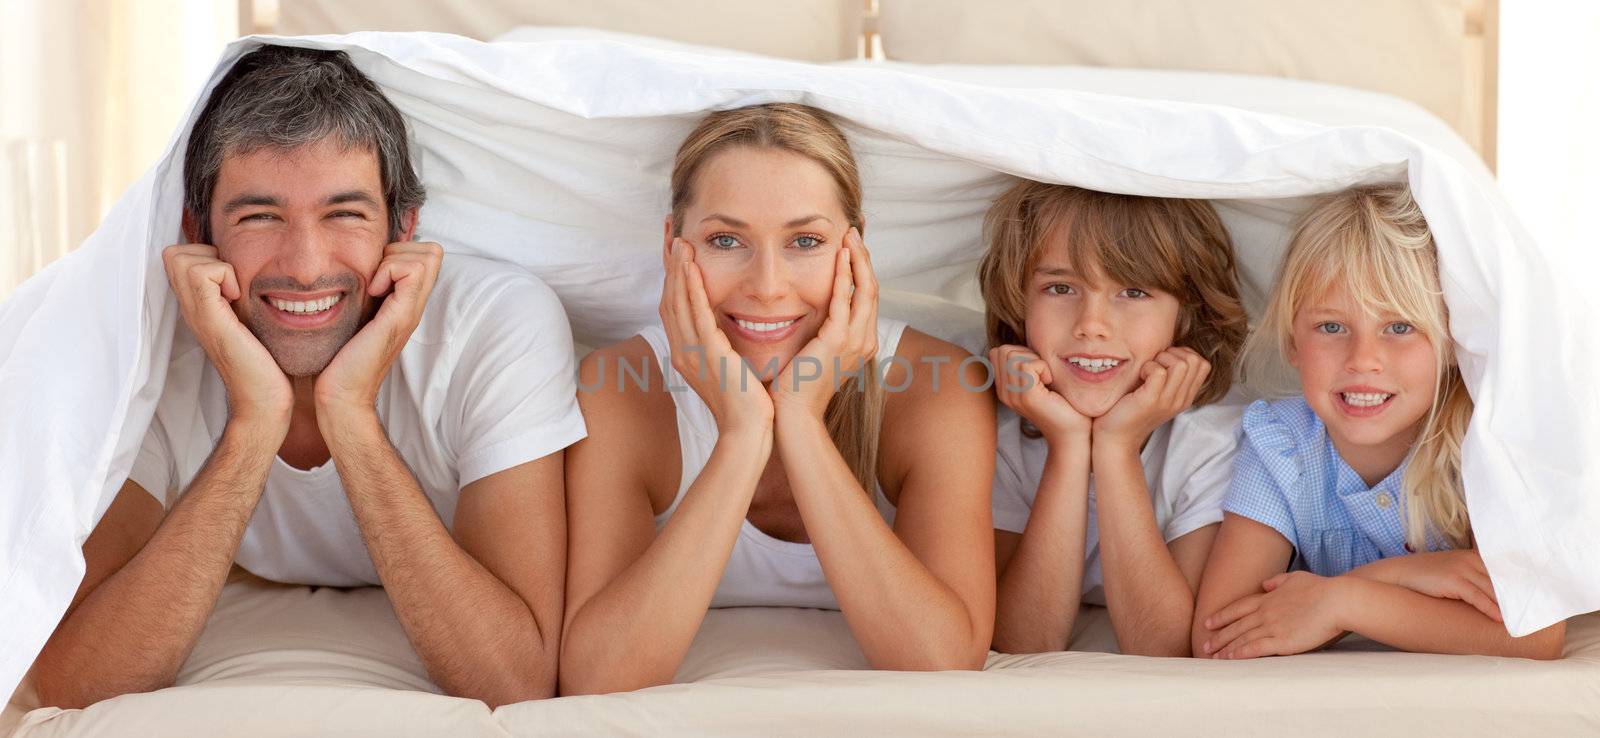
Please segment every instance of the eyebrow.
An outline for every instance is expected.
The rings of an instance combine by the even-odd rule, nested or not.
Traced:
[[[815,221],[820,220],[833,224],[832,220],[820,214],[813,214],[793,219],[783,224],[782,228],[794,228],[808,224]],[[717,213],[713,213],[703,218],[701,222],[716,220],[736,228],[748,228],[749,224],[741,220]]]
[[[364,190],[352,190],[334,194],[325,199],[323,204],[327,206],[351,203],[360,203],[375,207],[379,205],[378,199],[372,194]]]
[[[236,197],[228,201],[223,207],[222,211],[225,215],[247,207],[259,206],[270,207],[281,207],[281,202],[274,197],[256,194],[244,194]]]
[[[1045,265],[1041,264],[1036,268],[1034,273],[1038,275],[1057,276],[1071,278],[1078,278],[1077,274],[1069,268],[1055,265]]]
[[[246,207],[283,207],[282,201],[270,195],[254,194],[244,194],[230,200],[222,207],[223,214],[229,214]],[[352,190],[332,194],[321,203],[325,206],[354,203],[366,204],[375,208],[379,205],[377,198],[369,192],[362,190]]]

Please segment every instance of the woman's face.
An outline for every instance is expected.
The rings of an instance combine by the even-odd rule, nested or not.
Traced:
[[[1051,390],[1063,396],[1079,413],[1092,418],[1104,415],[1120,399],[1140,385],[1140,368],[1174,342],[1181,304],[1174,296],[1150,286],[1121,283],[1108,277],[1095,263],[1080,267],[1071,263],[1066,242],[1060,235],[1047,244],[1030,279],[1025,319],[1028,346],[1048,364],[1052,377]]]
[[[818,162],[781,149],[738,146],[717,153],[700,167],[692,184],[694,198],[684,211],[681,235],[693,249],[713,315],[734,348],[768,382],[819,332],[831,296],[836,254],[850,226],[832,178]],[[665,246],[670,255],[673,222],[667,218]]]

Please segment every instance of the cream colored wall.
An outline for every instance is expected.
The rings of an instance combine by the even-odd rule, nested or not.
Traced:
[[[237,0],[0,0],[0,144],[0,299],[25,278],[84,241],[125,188],[157,160],[191,99],[214,67],[215,58],[237,28]]]

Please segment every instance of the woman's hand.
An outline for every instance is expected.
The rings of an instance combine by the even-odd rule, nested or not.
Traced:
[[[875,358],[878,348],[877,317],[878,285],[872,270],[869,256],[857,230],[853,227],[845,234],[843,246],[836,255],[834,284],[827,316],[818,333],[787,365],[772,384],[771,391],[775,409],[789,408],[821,418],[831,398],[843,383],[846,374],[863,372],[867,362]]]
[[[1048,364],[1027,346],[1003,345],[991,349],[988,354],[995,380],[994,385],[996,394],[1000,402],[1037,428],[1052,445],[1090,436],[1092,420],[1080,413],[1061,395],[1049,389],[1052,377]]]
[[[1305,571],[1296,571],[1277,575],[1262,583],[1265,592],[1246,596],[1219,610],[1205,621],[1205,628],[1217,631],[1203,646],[1203,656],[1226,659],[1295,654],[1316,650],[1342,637],[1345,632],[1337,623],[1339,578],[1322,577]]]
[[[680,238],[675,238],[668,258],[664,287],[659,312],[670,343],[672,365],[708,406],[716,420],[719,432],[725,434],[734,429],[761,428],[770,431],[774,416],[773,401],[755,373],[732,347],[726,335],[718,326],[705,291],[702,274],[694,261],[692,245]]]
[[[1118,400],[1106,414],[1093,421],[1093,436],[1097,449],[1103,445],[1136,452],[1155,429],[1192,405],[1209,375],[1211,365],[1196,352],[1185,347],[1169,347],[1140,367],[1141,385]]]

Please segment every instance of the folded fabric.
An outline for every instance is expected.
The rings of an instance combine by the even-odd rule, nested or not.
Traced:
[[[1305,197],[1367,182],[1407,180],[1435,230],[1458,355],[1478,406],[1464,445],[1468,505],[1510,632],[1524,634],[1575,613],[1600,609],[1600,460],[1599,334],[1588,321],[1597,311],[1578,243],[1536,243],[1520,228],[1487,172],[1387,128],[1327,126],[1222,107],[1055,90],[985,88],[880,69],[724,58],[598,41],[488,44],[446,35],[361,33],[344,36],[237,40],[220,57],[212,85],[238,56],[264,42],[347,50],[408,118],[428,196],[419,237],[441,242],[448,252],[481,255],[520,265],[540,276],[561,298],[579,341],[591,345],[622,339],[653,320],[661,282],[661,220],[667,209],[667,175],[675,147],[704,111],[778,100],[812,104],[838,114],[861,163],[867,211],[867,241],[884,284],[972,305],[970,268],[980,251],[980,216],[1014,175],[1124,193],[1225,199],[1224,213],[1242,257],[1246,293],[1259,300]],[[81,545],[125,479],[160,392],[168,356],[191,343],[160,266],[160,249],[179,240],[182,146],[207,86],[161,161],[132,187],[83,246],[22,286],[0,311],[0,660],[0,692],[14,687],[63,613],[82,574]]]

